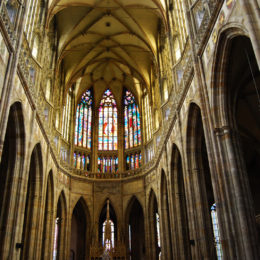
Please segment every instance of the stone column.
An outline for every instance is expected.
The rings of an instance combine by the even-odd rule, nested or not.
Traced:
[[[231,130],[227,125],[221,129],[221,135],[218,136],[218,142],[220,143],[221,153],[223,153],[225,158],[224,165],[224,170],[229,187],[228,186],[227,195],[231,200],[233,207],[233,216],[232,223],[235,229],[234,234],[238,237],[233,237],[236,245],[237,254],[237,259],[259,259],[260,255],[259,250],[256,222],[254,217],[253,210],[252,199],[250,195],[250,191],[247,174],[239,143],[236,134],[232,134]]]

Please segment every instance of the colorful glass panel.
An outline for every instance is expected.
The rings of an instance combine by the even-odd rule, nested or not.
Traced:
[[[76,169],[77,158],[77,155],[74,151],[73,162],[73,164]]]
[[[75,152],[74,153],[73,160],[73,164],[76,169],[87,170],[89,171],[90,169],[90,157],[88,154],[87,156],[84,154],[79,153]]]
[[[103,97],[100,103],[99,112],[99,120],[98,141],[98,149],[101,150],[117,150],[117,141],[118,143],[117,135],[117,131],[118,127],[117,122],[118,117],[116,103],[114,97],[112,93],[108,88],[104,93]],[[108,164],[107,167],[109,167]]]
[[[141,152],[138,152],[134,154],[128,154],[126,157],[126,170],[130,170],[137,169],[141,167],[141,161],[142,159]]]
[[[81,158],[80,154],[77,155],[77,159],[76,168],[79,169],[80,169],[81,162]]]
[[[100,157],[102,156],[98,157],[98,172],[103,173],[116,173],[118,170],[118,158],[114,156],[115,157]]]
[[[133,95],[130,91],[126,90],[125,92],[124,105],[124,118],[125,138],[125,147],[126,149],[130,148],[135,147],[141,144],[141,130],[140,125],[141,127],[140,120],[140,115],[139,111],[138,106],[135,101],[135,99]]]
[[[90,149],[91,147],[91,137],[92,117],[92,108],[93,100],[91,90],[87,90],[82,96],[81,98],[81,102],[78,104],[76,113],[75,134],[75,142],[74,140],[75,145],[86,148]]]

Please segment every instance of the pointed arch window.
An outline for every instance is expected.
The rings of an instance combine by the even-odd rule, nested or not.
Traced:
[[[130,148],[135,147],[141,144],[141,138],[140,119],[140,115],[138,106],[135,101],[135,99],[133,95],[130,91],[126,90],[125,92],[124,103],[124,117],[125,137],[125,147],[126,149]]]
[[[90,149],[91,147],[91,142],[92,122],[92,111],[93,99],[91,90],[87,90],[82,96],[81,98],[81,102],[77,105],[76,115],[75,132],[75,142],[74,140],[75,145],[86,148]]]
[[[70,89],[66,96],[65,104],[63,108],[63,113],[62,128],[62,132],[63,138],[67,141],[69,141],[70,133],[70,120],[71,116],[72,98],[72,94],[71,89]]]
[[[117,150],[118,144],[118,138],[117,134],[118,124],[118,114],[117,109],[116,102],[112,93],[108,88],[104,93],[103,97],[100,103],[99,112],[99,121],[98,142],[98,149],[101,150]]]
[[[146,141],[149,141],[151,139],[152,135],[152,124],[153,126],[152,117],[151,108],[148,94],[146,94],[143,101],[143,110],[145,127]]]

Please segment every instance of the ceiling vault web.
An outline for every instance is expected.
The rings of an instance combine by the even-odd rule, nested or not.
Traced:
[[[84,80],[85,88],[92,86],[98,87],[101,79],[108,85],[112,78],[123,84],[126,75],[131,78],[136,78],[142,83],[142,87],[149,87],[151,76],[157,63],[158,41],[158,28],[162,25],[166,28],[165,10],[160,1],[156,0],[80,0],[76,1],[64,0],[58,0],[50,2],[48,11],[47,26],[54,21],[58,34],[58,64],[56,73],[62,70],[65,76],[65,88],[67,89],[75,83],[80,78],[87,78]]]

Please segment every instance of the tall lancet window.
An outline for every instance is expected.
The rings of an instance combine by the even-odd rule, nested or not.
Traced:
[[[117,133],[118,125],[117,121],[118,119],[118,114],[117,109],[116,102],[112,93],[108,88],[104,93],[103,97],[100,104],[99,111],[99,122],[98,143],[98,149],[101,150],[117,150],[118,144],[118,137]]]
[[[141,138],[140,119],[140,115],[138,106],[135,101],[135,99],[133,95],[130,91],[126,90],[125,92],[124,103],[124,115],[125,135],[125,147],[126,149],[130,148],[135,147],[141,144]]]
[[[215,240],[215,245],[216,249],[217,257],[218,260],[222,260],[223,256],[222,255],[222,248],[220,239],[220,235],[218,219],[217,212],[216,204],[214,203],[211,208],[211,215],[213,227],[214,236]]]
[[[90,149],[91,147],[91,140],[92,120],[92,108],[93,100],[91,90],[87,90],[82,96],[81,98],[81,102],[77,105],[76,115],[75,132],[75,142],[74,140],[75,145],[86,148]]]
[[[146,137],[146,141],[149,141],[151,139],[152,135],[152,124],[153,126],[152,120],[152,116],[150,103],[148,94],[146,94],[144,98],[143,105],[144,112],[143,110],[144,117],[145,129]]]

